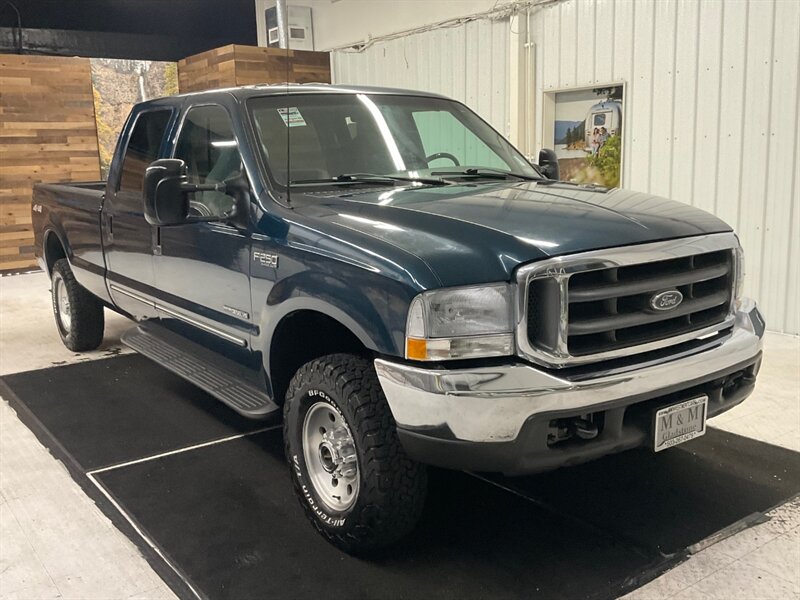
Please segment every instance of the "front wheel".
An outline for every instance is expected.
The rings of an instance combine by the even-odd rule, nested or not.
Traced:
[[[286,454],[296,492],[309,520],[327,540],[345,551],[356,554],[389,545],[410,532],[417,523],[423,507],[427,481],[425,467],[408,458],[398,439],[395,424],[371,361],[352,355],[337,354],[307,362],[294,376],[287,392],[284,410],[284,435]]]
[[[102,342],[104,329],[104,308],[101,302],[77,282],[66,259],[59,259],[53,265],[51,282],[52,302],[57,329],[65,346],[74,352],[82,352],[96,349]]]

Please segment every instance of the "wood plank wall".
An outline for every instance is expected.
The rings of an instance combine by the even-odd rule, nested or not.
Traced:
[[[98,180],[100,176],[99,159],[89,59],[20,55],[0,55],[0,270],[16,270],[35,266],[31,225],[31,191],[34,183],[41,182]]]
[[[79,58],[0,54],[0,271],[17,270],[35,267],[31,221],[31,192],[34,183],[43,182],[99,180],[101,176],[89,59]],[[323,52],[291,51],[269,48],[230,45],[190,57],[178,62],[180,92],[262,83],[279,83],[287,80],[301,83],[331,82],[329,54]]]
[[[182,93],[236,86],[235,72],[234,45],[228,45],[188,57],[178,62],[178,69],[179,91]]]
[[[329,53],[292,50],[288,51],[274,48],[229,45],[183,59],[178,63],[179,85],[181,93],[226,87],[270,83],[281,83],[287,81],[298,83],[331,83],[331,77]]]

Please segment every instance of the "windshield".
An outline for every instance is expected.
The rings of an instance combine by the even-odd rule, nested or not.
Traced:
[[[281,186],[309,184],[348,175],[366,175],[411,178],[467,176],[479,177],[484,174],[479,170],[502,172],[527,178],[540,178],[539,174],[516,149],[475,114],[459,103],[445,99],[400,95],[366,94],[293,94],[289,96],[267,96],[252,98],[248,102],[260,147],[273,179]]]

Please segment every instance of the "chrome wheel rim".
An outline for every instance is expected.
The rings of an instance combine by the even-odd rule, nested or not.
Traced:
[[[325,402],[319,402],[310,407],[305,417],[302,432],[303,451],[309,478],[321,502],[331,511],[340,512],[347,510],[353,505],[358,495],[359,485],[359,471],[355,444],[349,428],[342,414],[333,406]]]
[[[55,293],[57,309],[57,315],[60,325],[65,332],[69,332],[71,327],[71,307],[67,290],[62,278],[58,277],[55,280]]]

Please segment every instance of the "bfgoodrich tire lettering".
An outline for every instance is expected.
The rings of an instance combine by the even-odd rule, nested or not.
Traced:
[[[361,553],[391,544],[410,532],[417,523],[423,507],[427,480],[425,467],[407,457],[397,437],[395,424],[370,360],[352,355],[339,354],[324,357],[306,364],[296,373],[288,388],[284,410],[284,436],[286,453],[295,490],[307,516],[319,533],[336,546],[350,553]],[[350,503],[343,497],[341,510],[336,509],[336,503],[324,498],[315,486],[304,451],[303,434],[306,415],[321,403],[327,405],[342,418],[354,442],[358,482],[355,499]]]
[[[53,264],[51,285],[52,301],[57,330],[65,346],[75,352],[94,350],[102,343],[104,328],[104,308],[101,302],[76,281],[67,259],[60,259]]]

